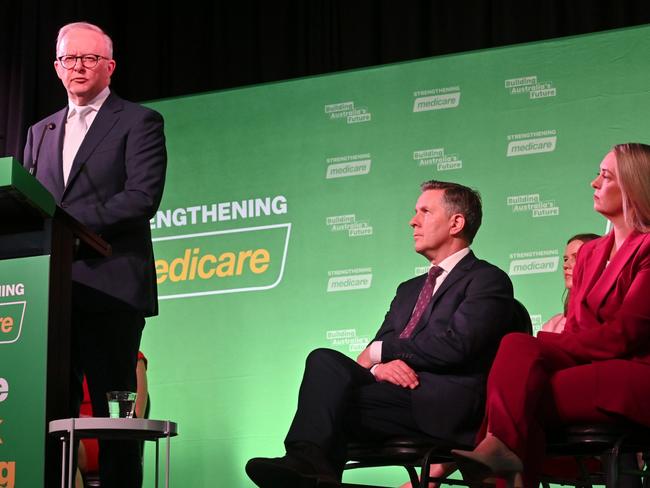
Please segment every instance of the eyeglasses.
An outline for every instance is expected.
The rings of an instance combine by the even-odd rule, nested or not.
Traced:
[[[61,56],[57,58],[61,65],[66,69],[71,69],[75,67],[77,63],[77,60],[81,60],[82,66],[88,69],[91,69],[96,67],[100,59],[110,59],[103,56],[92,54],[86,54],[79,56],[67,55]]]

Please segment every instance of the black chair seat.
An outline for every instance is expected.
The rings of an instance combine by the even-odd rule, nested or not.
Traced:
[[[628,475],[646,478],[647,471],[638,469],[636,462],[636,452],[647,453],[650,449],[650,428],[626,422],[607,424],[594,424],[572,425],[552,430],[547,433],[546,459],[570,456],[575,458],[579,469],[574,479],[570,479],[565,476],[560,477],[546,474],[542,476],[542,483],[547,487],[549,483],[560,484],[570,484],[576,486],[590,486],[594,484],[603,484],[609,488],[621,487],[621,475]],[[601,461],[602,469],[597,470],[589,469],[585,460],[597,458]],[[630,478],[626,477],[625,485],[629,486]]]
[[[463,449],[469,449],[473,447],[446,444],[434,439],[425,437],[415,438],[395,438],[379,443],[348,443],[348,461],[355,463],[361,463],[365,466],[376,465],[395,465],[400,466],[406,464],[420,466],[422,461],[426,456],[435,457],[437,462],[446,462],[451,460],[450,450],[454,448]],[[354,465],[345,467],[349,469],[355,467]]]
[[[452,462],[451,449],[471,449],[471,446],[461,445],[453,445],[428,437],[397,437],[381,442],[353,442],[348,444],[348,448],[346,470],[360,468],[388,466],[402,466],[407,470],[411,482],[414,487],[420,486],[427,487],[429,480],[429,469],[432,464]],[[416,466],[421,468],[422,478],[417,475]],[[466,483],[454,480],[453,484],[467,485]],[[351,484],[343,483],[343,487],[360,486]],[[375,485],[362,485],[367,487]]]
[[[650,447],[650,428],[630,423],[614,423],[612,424],[595,424],[573,425],[550,431],[547,435],[547,455],[598,455],[609,449],[617,448],[626,452],[636,452],[646,450]]]

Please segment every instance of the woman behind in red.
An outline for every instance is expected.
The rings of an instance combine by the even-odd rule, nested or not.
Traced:
[[[603,423],[616,421],[622,417],[650,427],[650,333],[650,163],[650,146],[636,143],[616,145],[601,162],[598,174],[591,184],[594,189],[594,209],[610,220],[612,231],[605,236],[584,244],[578,254],[565,329],[561,334],[540,332],[536,338],[523,334],[508,334],[502,341],[489,376],[485,418],[478,444],[473,451],[452,451],[465,479],[477,481],[495,475],[511,482],[523,471],[523,484],[527,487],[537,486],[544,449],[544,429],[548,426],[585,422]]]

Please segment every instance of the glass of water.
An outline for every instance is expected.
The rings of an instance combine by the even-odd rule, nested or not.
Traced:
[[[112,418],[133,418],[134,414],[136,397],[136,393],[128,391],[111,391],[107,393],[109,412],[109,416]]]

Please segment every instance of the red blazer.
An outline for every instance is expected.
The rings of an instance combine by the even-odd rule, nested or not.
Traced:
[[[595,363],[595,403],[598,408],[611,413],[622,415],[637,422],[650,426],[650,234],[633,232],[626,240],[608,265],[607,261],[614,242],[613,233],[583,245],[579,252],[574,274],[566,326],[563,334],[540,333],[539,339],[545,342],[551,342],[562,348],[580,363]]]

